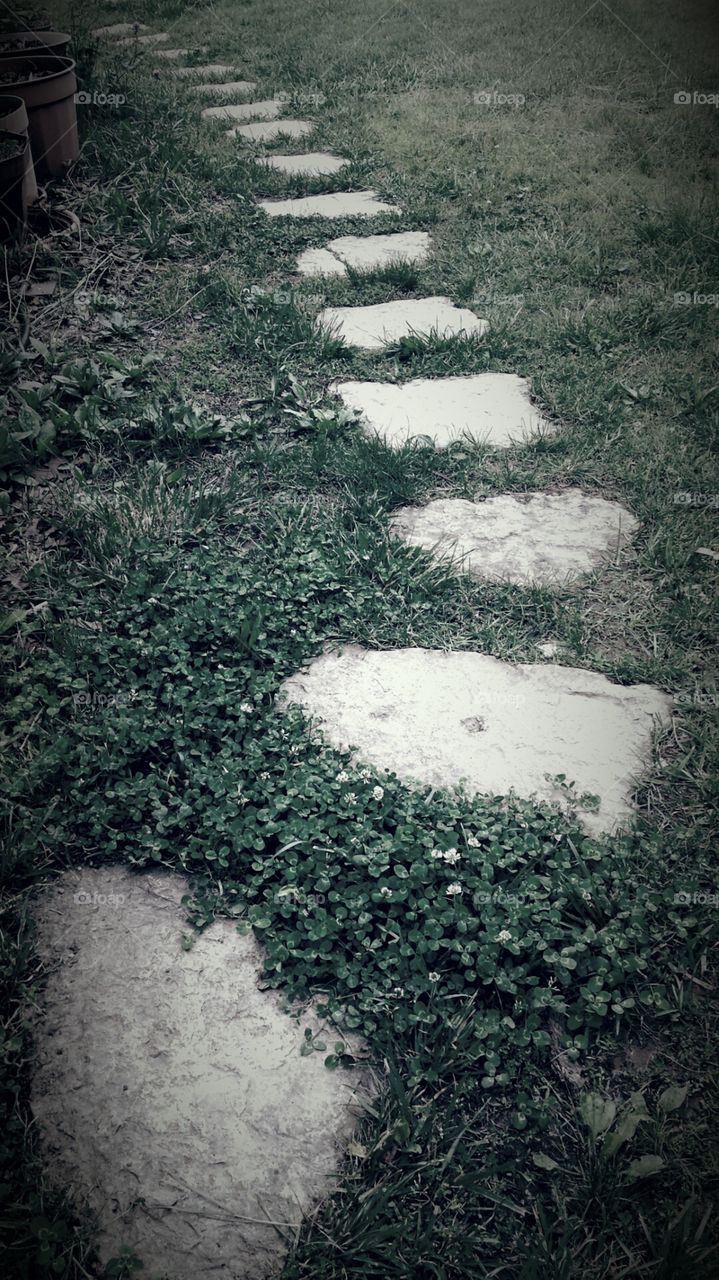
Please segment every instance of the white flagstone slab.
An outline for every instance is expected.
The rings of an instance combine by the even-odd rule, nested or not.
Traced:
[[[232,104],[213,106],[204,109],[201,114],[204,119],[231,119],[243,121],[248,121],[253,119],[266,120],[273,120],[279,115],[283,108],[284,104],[281,99],[270,99],[240,104]]]
[[[313,121],[286,119],[272,122],[257,122],[247,125],[237,126],[227,131],[227,137],[240,137],[252,142],[269,142],[281,137],[296,138],[302,138],[312,133],[316,127]]]
[[[431,238],[428,233],[417,231],[365,237],[348,236],[335,238],[320,250],[308,249],[301,254],[297,262],[297,271],[308,276],[345,274],[346,267],[368,271],[384,267],[401,261],[419,263],[426,260],[431,250]],[[340,269],[328,268],[330,257]]]
[[[437,379],[415,379],[400,385],[380,382],[349,381],[338,384],[333,388],[347,406],[361,414],[361,425],[368,434],[379,435],[390,448],[400,448],[413,438],[428,437],[438,447],[445,447],[455,441],[466,438],[495,447],[506,447],[525,441],[538,433],[548,433],[556,430],[531,401],[528,381],[514,374],[500,373],[483,373],[478,375],[460,376]]]
[[[256,82],[241,80],[215,83],[205,83],[189,86],[189,92],[204,96],[217,96],[221,97],[253,93],[257,87]]]
[[[200,77],[209,78],[233,74],[236,69],[234,65],[220,64],[207,64],[205,65],[191,66],[175,68],[170,69],[169,74],[175,77],[180,78]]]
[[[375,191],[369,190],[358,192],[341,192],[294,198],[275,200],[262,200],[257,203],[269,216],[276,217],[284,216],[297,218],[322,217],[329,218],[368,217],[383,214],[400,214],[401,209],[378,199]]]
[[[609,831],[631,820],[633,784],[650,763],[653,731],[670,720],[672,699],[650,685],[619,686],[598,673],[549,663],[512,665],[482,654],[412,648],[381,652],[350,645],[322,656],[283,684],[278,705],[299,704],[334,747],[355,750],[357,760],[395,773],[405,781],[449,789],[463,780],[471,793],[504,794],[513,789],[520,797],[562,801],[551,780],[561,773],[576,784],[577,794],[600,795],[599,811],[583,813],[581,820],[593,835]]]
[[[207,52],[206,48],[200,49],[176,48],[170,49],[157,49],[156,56],[167,60],[175,60],[183,57],[187,57],[190,53]],[[184,68],[184,70],[193,70],[190,68]]]
[[[478,502],[455,499],[437,499],[422,507],[405,507],[394,512],[390,528],[402,541],[433,553],[439,558],[461,562],[461,567],[474,577],[525,583],[558,584],[593,571],[609,557],[614,557],[636,533],[639,521],[622,505],[571,488],[560,493],[503,494]]]
[[[347,158],[336,156],[330,153],[311,152],[297,155],[274,155],[262,157],[260,162],[281,172],[291,175],[307,175],[316,176],[333,174],[351,162]]]
[[[440,339],[459,334],[482,336],[488,326],[487,321],[478,318],[472,311],[458,307],[447,297],[435,296],[427,298],[404,300],[361,307],[328,307],[318,315],[318,323],[346,341],[350,345],[369,350],[378,350],[411,335],[426,337],[435,333]]]
[[[142,1259],[144,1275],[182,1280],[254,1280],[278,1273],[302,1215],[329,1192],[343,1146],[353,1130],[352,1099],[363,1086],[357,1073],[326,1070],[323,1052],[300,1057],[304,1025],[321,1028],[311,1008],[298,1024],[281,1010],[277,997],[256,987],[263,952],[251,936],[240,936],[232,920],[218,920],[185,951],[180,944],[187,927],[179,899],[188,886],[183,877],[159,873],[134,875],[122,867],[63,873],[37,900],[38,950],[48,966],[48,980],[35,1026],[37,1053],[31,1099],[49,1175],[100,1225],[96,1241],[103,1265],[126,1245]]]

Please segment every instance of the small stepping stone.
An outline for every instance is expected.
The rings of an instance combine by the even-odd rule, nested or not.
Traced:
[[[118,23],[93,29],[91,33],[94,37],[103,38],[112,38],[132,34],[136,31],[147,31],[146,25],[141,23],[123,22]]]
[[[439,499],[420,507],[399,508],[390,522],[393,533],[407,543],[434,553],[440,558],[461,560],[461,567],[474,577],[525,583],[556,584],[590,572],[629,541],[639,528],[635,516],[620,504],[586,494],[577,488],[558,493],[504,494],[475,503],[461,499]]]
[[[169,39],[169,33],[165,32],[155,33],[140,36],[136,36],[118,41],[119,45],[126,46],[136,44],[144,46],[149,46],[163,42]]]
[[[349,236],[336,238],[320,249],[308,249],[301,254],[297,262],[297,270],[302,274],[309,276],[345,274],[347,266],[360,270],[372,270],[402,261],[417,263],[426,260],[431,250],[431,238],[427,232],[401,232],[393,234],[362,237]]]
[[[283,109],[284,103],[279,98],[241,104],[230,104],[205,108],[201,114],[204,119],[231,119],[247,121],[256,118],[262,120],[271,120],[278,116]]]
[[[208,78],[234,74],[236,70],[235,65],[215,64],[205,64],[207,65],[190,66],[170,69],[170,75],[179,78],[187,78],[199,76]]]
[[[403,337],[415,335],[425,337],[436,333],[440,339],[459,334],[482,336],[488,327],[487,321],[478,318],[472,311],[458,307],[447,297],[436,296],[415,300],[404,300],[361,307],[330,307],[323,310],[317,318],[318,324],[344,339],[347,344],[367,350],[381,350],[387,345],[396,343]]]
[[[271,217],[285,216],[299,218],[318,217],[335,218],[376,216],[380,214],[400,214],[402,209],[377,199],[375,191],[368,190],[359,192],[342,192],[287,199],[258,201],[259,206]]]
[[[600,674],[547,662],[514,665],[473,652],[409,648],[381,652],[350,645],[323,655],[283,684],[278,705],[298,704],[314,719],[329,742],[340,750],[355,748],[358,761],[395,772],[404,780],[425,786],[454,788],[462,779],[471,793],[504,794],[513,789],[520,797],[562,801],[550,779],[561,773],[575,781],[577,795],[588,792],[601,798],[598,813],[583,813],[580,820],[593,835],[609,831],[631,819],[633,787],[638,774],[650,761],[654,728],[670,721],[672,699],[650,685],[620,686]]]
[[[188,924],[179,898],[189,887],[184,877],[160,874],[136,875],[117,867],[62,873],[36,904],[37,943],[49,969],[37,1029],[31,1104],[42,1134],[41,1153],[59,1182],[76,1196],[78,1208],[89,1209],[102,1268],[126,1246],[142,1258],[147,1275],[199,1280],[221,1275],[243,1280],[279,1274],[301,1218],[332,1188],[343,1151],[356,1125],[351,1103],[368,1101],[367,1082],[356,1072],[328,1071],[322,1053],[299,1054],[304,1031],[283,1010],[275,994],[257,987],[264,952],[251,936],[241,937],[231,919],[217,920],[185,951],[180,944]],[[317,1035],[323,1028],[311,1005],[301,1018]]]
[[[328,153],[315,152],[295,155],[275,155],[262,157],[260,162],[268,166],[290,175],[326,175],[335,173],[351,162],[347,159]]]
[[[269,142],[281,137],[302,138],[312,133],[316,127],[314,122],[302,120],[292,120],[288,119],[274,122],[257,122],[247,125],[237,126],[227,131],[227,137],[240,137],[252,142]]]
[[[199,95],[230,96],[236,94],[246,94],[253,93],[257,87],[256,82],[239,80],[217,83],[205,83],[190,86],[188,91]]]
[[[439,449],[465,437],[497,447],[507,447],[525,440],[538,432],[548,433],[556,429],[541,414],[530,398],[528,381],[514,374],[484,373],[477,375],[430,379],[415,379],[400,385],[378,382],[343,382],[333,388],[348,408],[358,411],[362,415],[361,424],[368,435],[378,434],[389,447],[399,449],[414,437],[428,437]]]

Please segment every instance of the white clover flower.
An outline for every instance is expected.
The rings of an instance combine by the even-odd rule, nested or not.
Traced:
[[[432,859],[437,860],[442,860],[444,856],[442,851],[438,849],[433,849],[430,855]]]
[[[245,714],[250,714],[253,712],[254,708],[252,704],[248,702],[244,702],[240,704],[240,711]]]
[[[512,937],[511,932],[503,928],[496,937],[496,941],[500,943],[506,943],[511,941]]]
[[[363,769],[359,771],[359,775],[362,780],[366,782],[370,781],[372,777],[371,771],[367,769]]]
[[[444,852],[444,861],[449,864],[452,865],[456,864],[462,857],[456,848],[451,848]]]
[[[373,798],[377,801],[381,801],[384,795],[384,789],[378,785],[373,788],[372,794]]]
[[[349,774],[344,770],[340,770],[336,776],[336,781],[343,783],[349,781]]]
[[[435,971],[431,971],[428,975],[429,981],[433,983],[440,981],[441,975]]]
[[[460,884],[455,882],[451,884],[447,887],[446,892],[447,896],[452,896],[452,897],[460,895],[463,893],[463,888]]]
[[[479,848],[481,844],[480,840],[475,836],[471,836],[467,837],[467,847],[475,848]]]
[[[591,891],[585,889],[580,892],[582,897],[585,901],[592,901],[592,896]]]
[[[263,780],[268,780],[270,777],[270,773],[267,771],[261,771],[259,774],[259,778]]]
[[[356,803],[357,798],[355,792],[346,792],[345,799],[348,804],[352,804]]]
[[[392,891],[388,886],[382,886],[379,891],[381,896],[386,898],[391,897]]]

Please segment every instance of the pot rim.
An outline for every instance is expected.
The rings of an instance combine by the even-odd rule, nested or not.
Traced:
[[[30,80],[21,76],[8,84],[0,87],[10,89],[15,85],[29,85],[36,84],[40,81],[44,82],[64,75],[75,70],[75,61],[71,58],[62,55],[48,54],[29,55],[23,54],[8,56],[4,61],[4,68],[5,72],[10,69],[7,64],[13,60],[19,62],[24,65],[31,62],[48,61],[55,65],[45,74],[41,74]],[[3,96],[18,96],[9,94]]]

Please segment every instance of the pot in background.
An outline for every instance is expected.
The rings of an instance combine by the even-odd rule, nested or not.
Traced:
[[[23,99],[16,96],[0,96],[0,131],[22,135],[29,139],[27,113]],[[28,146],[25,157],[25,170],[23,178],[23,190],[26,207],[30,206],[38,198],[38,192],[30,146]]]
[[[31,30],[7,32],[0,33],[0,58],[22,56],[26,54],[49,53],[55,56],[66,56],[72,37],[67,33],[55,31],[42,31],[36,30]]]
[[[79,154],[75,98],[77,87],[74,62],[69,58],[38,54],[0,58],[0,90],[7,95],[18,96],[23,99],[28,114],[30,143],[37,173],[53,176],[61,176],[67,167]]]
[[[26,135],[3,130],[0,134],[0,238],[6,238],[14,232],[18,226],[26,221],[27,209],[23,189],[23,180],[29,143]]]

